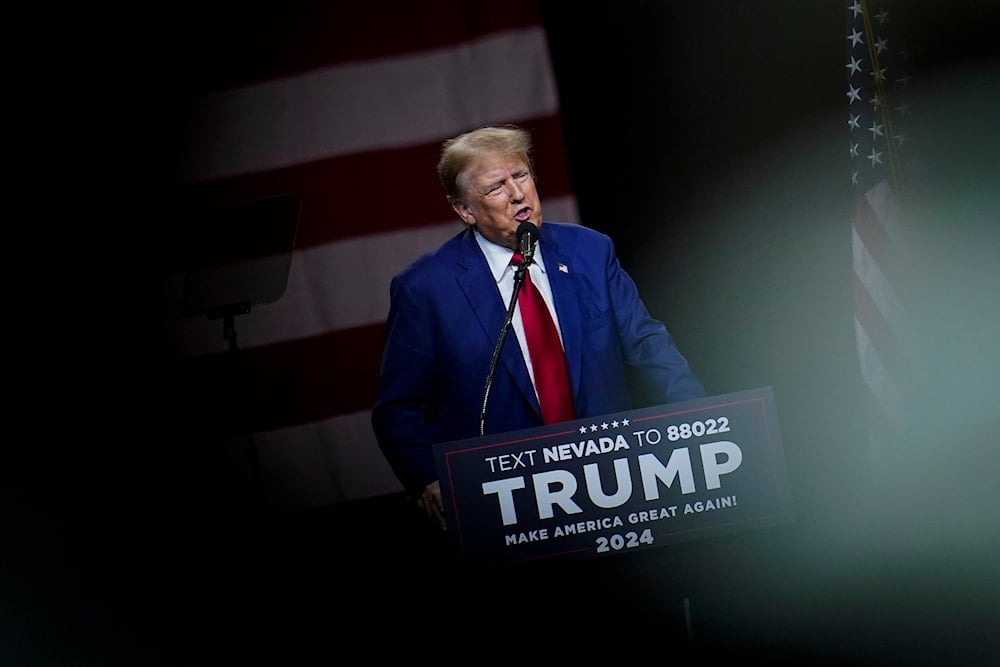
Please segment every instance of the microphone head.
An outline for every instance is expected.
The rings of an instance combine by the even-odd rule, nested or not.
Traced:
[[[537,226],[530,222],[525,221],[520,223],[516,233],[519,249],[524,259],[524,267],[532,264],[535,245],[539,231]]]
[[[533,254],[535,244],[538,238],[539,230],[532,222],[525,221],[520,223],[516,235],[521,252],[527,262]]]
[[[520,223],[516,233],[518,241],[521,242],[524,236],[527,234],[531,235],[532,239],[536,239],[539,232],[539,228],[529,221],[525,221]]]

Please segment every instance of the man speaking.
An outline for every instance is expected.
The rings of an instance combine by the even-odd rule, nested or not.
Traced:
[[[483,127],[445,141],[437,169],[450,206],[466,226],[436,250],[419,258],[391,280],[386,342],[372,421],[379,445],[398,478],[429,519],[444,530],[444,514],[433,449],[434,444],[646,407],[634,404],[633,396],[644,396],[654,405],[704,397],[705,391],[663,324],[650,316],[631,277],[621,267],[610,237],[578,224],[545,221],[535,184],[530,133],[520,127]],[[508,326],[515,336],[507,344],[503,345]]]

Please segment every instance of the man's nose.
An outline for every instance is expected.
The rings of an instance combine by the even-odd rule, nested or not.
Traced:
[[[508,189],[508,194],[510,198],[515,201],[518,201],[524,198],[524,190],[516,181],[511,183]]]

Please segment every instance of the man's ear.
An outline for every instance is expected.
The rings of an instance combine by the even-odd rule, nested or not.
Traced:
[[[451,207],[464,222],[469,225],[474,225],[476,222],[472,209],[465,202],[456,199],[451,202]]]

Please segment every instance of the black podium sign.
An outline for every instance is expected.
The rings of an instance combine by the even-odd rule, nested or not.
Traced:
[[[450,541],[460,561],[470,566],[484,566],[543,559],[600,557],[791,522],[792,509],[773,391],[767,387],[501,434],[439,444],[435,448]]]

